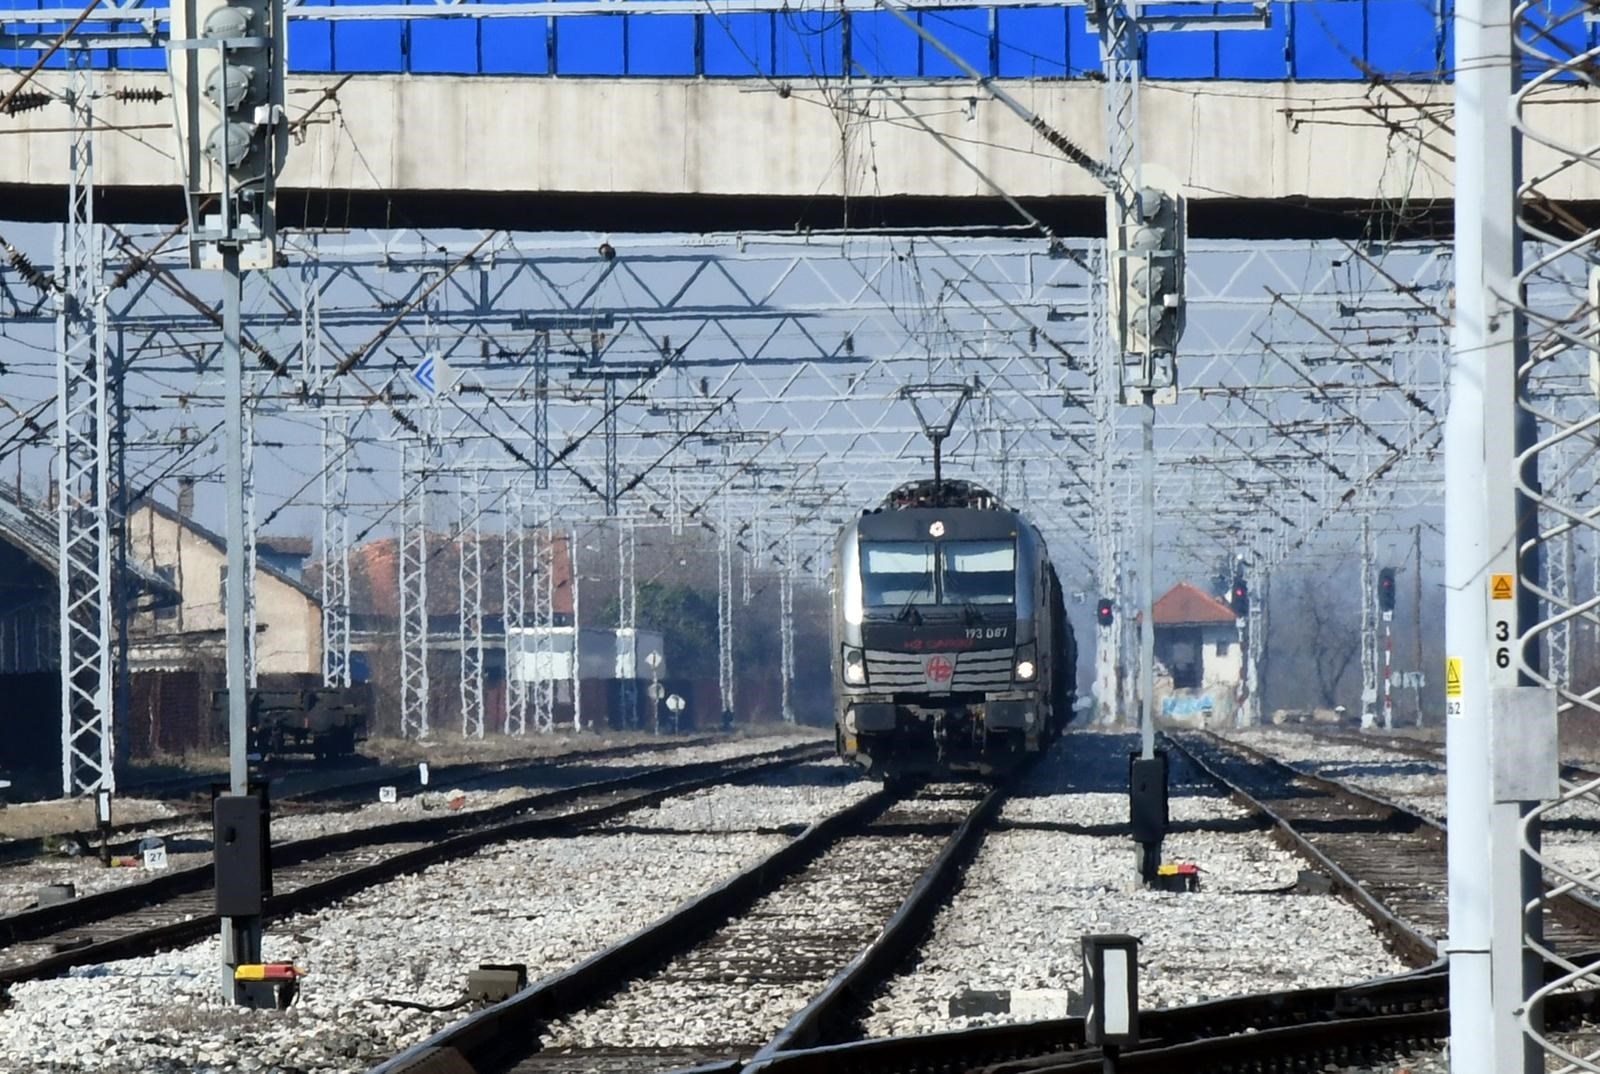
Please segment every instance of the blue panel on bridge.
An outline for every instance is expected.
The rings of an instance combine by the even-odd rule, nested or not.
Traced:
[[[1145,76],[1154,79],[1211,79],[1217,76],[1217,34],[1209,31],[1183,31],[1150,34],[1145,37]],[[1218,6],[1205,4],[1175,4],[1163,6],[1163,14],[1186,16],[1201,16],[1215,14]]]
[[[1352,3],[1347,0],[1301,0],[1289,6],[1293,20],[1292,37],[1292,74],[1294,78],[1309,80],[1349,80],[1363,78],[1360,67],[1365,61],[1366,3]]]
[[[1437,72],[1438,24],[1431,0],[1373,0],[1368,5],[1367,62],[1374,71],[1386,77],[1399,79],[1434,78]]]
[[[891,14],[884,12],[864,12],[851,15],[851,59],[871,75],[914,77],[919,74],[921,39]]]
[[[948,48],[968,64],[986,76],[993,76],[991,49],[994,29],[990,9],[955,11],[928,11],[920,14],[922,25]],[[924,43],[923,48],[923,74],[928,77],[964,77],[964,72],[936,49]]]
[[[404,21],[400,20],[350,20],[335,23],[333,30],[333,50],[336,70],[343,72],[394,72],[403,70]]]
[[[333,24],[329,22],[306,20],[289,20],[287,27],[288,45],[287,62],[291,70],[299,72],[330,72],[334,70],[333,42]]]
[[[998,13],[998,75],[1003,78],[1060,77],[1067,75],[1067,35],[1065,11],[1060,9],[1001,9]]]
[[[838,77],[850,61],[869,74],[890,77],[963,77],[954,65],[885,13],[842,14],[815,9],[771,14],[602,15],[559,19],[439,19],[326,22],[290,19],[289,69],[301,73],[542,74],[589,76],[797,78]],[[1147,37],[1145,77],[1155,81],[1201,79],[1362,81],[1364,68],[1398,81],[1449,81],[1454,50],[1450,0],[1274,0],[1272,26],[1265,30],[1167,32]],[[992,9],[979,7],[921,12],[923,24],[979,71],[1008,78],[1081,76],[1100,69],[1098,38],[1079,8]],[[1594,46],[1597,29],[1575,16],[1584,0],[1548,0],[1549,6],[1529,13],[1549,26],[1555,42],[1577,53]],[[94,54],[95,66],[162,70],[166,62],[163,49],[139,47]],[[64,20],[81,9],[81,0],[0,0],[0,10],[60,9]],[[0,62],[26,68],[39,53],[9,49]],[[1177,9],[1201,12],[1243,10],[1235,3],[1187,4]],[[301,0],[307,4],[361,5],[395,0]],[[66,57],[58,52],[48,66],[64,67]]]
[[[1283,80],[1288,73],[1289,19],[1286,3],[1273,3],[1271,7],[1271,25],[1264,29],[1223,31],[1216,34],[1217,44],[1218,77],[1230,80]]]
[[[473,74],[482,69],[478,52],[479,20],[457,19],[423,19],[409,22],[409,70],[414,73]]]
[[[776,75],[794,77],[818,77],[839,76],[843,69],[844,14],[825,11],[787,11],[774,16],[778,30],[773,70]]]
[[[563,75],[617,76],[625,73],[625,20],[619,16],[601,15],[588,17],[559,19],[556,26],[556,72]]]
[[[627,16],[627,69],[629,74],[639,76],[692,76],[697,73],[696,46],[697,17],[669,16]]]
[[[773,64],[773,21],[769,14],[734,14],[730,15],[708,15],[704,23],[704,73],[709,76],[735,76],[752,77],[771,74]]]
[[[486,24],[481,43],[483,71],[490,74],[530,75],[548,74],[549,69],[549,19],[515,17],[496,19]]]
[[[1100,72],[1102,68],[1099,40],[1097,31],[1088,26],[1084,7],[1069,8],[1067,14],[1068,32],[1069,66],[1072,72],[1080,75],[1085,72]]]

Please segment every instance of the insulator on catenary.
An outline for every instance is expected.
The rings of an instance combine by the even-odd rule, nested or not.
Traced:
[[[10,264],[22,280],[41,291],[53,290],[54,281],[35,267],[27,256],[9,244],[5,244],[4,249]]]
[[[52,101],[51,95],[41,91],[30,91],[15,95],[5,106],[4,112],[9,115],[14,115],[44,107]]]
[[[114,96],[116,100],[128,103],[157,103],[167,98],[168,94],[156,87],[135,88],[131,87],[122,87],[115,91]]]

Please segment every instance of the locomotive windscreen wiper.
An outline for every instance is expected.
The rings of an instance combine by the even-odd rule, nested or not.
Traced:
[[[916,599],[932,581],[932,572],[931,568],[925,571],[915,586],[911,588],[904,603],[894,617],[899,621],[908,621],[914,617],[916,622],[920,625],[921,617],[914,607]]]

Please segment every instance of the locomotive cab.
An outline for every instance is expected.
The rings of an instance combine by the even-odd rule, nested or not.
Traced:
[[[1075,673],[1075,657],[1060,652],[1071,639],[1061,608],[1060,588],[1037,530],[977,487],[946,481],[936,502],[923,499],[866,512],[842,534],[836,550],[835,645],[836,736],[839,753],[879,775],[999,772],[1039,749],[1070,715],[1071,699],[1061,688]]]

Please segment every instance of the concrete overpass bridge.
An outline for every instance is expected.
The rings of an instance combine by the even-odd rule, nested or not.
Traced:
[[[634,231],[1015,225],[1020,217],[1004,193],[1061,234],[1104,234],[1101,186],[936,51],[865,0],[775,10],[764,0],[687,4],[682,0],[559,1],[543,4],[290,4],[290,115],[298,122],[279,207],[287,225],[441,225]],[[1398,207],[1411,235],[1448,227],[1453,160],[1450,10],[1408,0],[1311,0],[1267,5],[1269,28],[1150,34],[1140,93],[1143,158],[1149,179],[1190,195],[1192,233],[1214,237],[1358,235],[1377,206]],[[923,27],[1095,158],[1106,155],[1097,43],[1080,6],[930,6],[917,13]],[[116,20],[82,27],[121,47],[99,53],[96,169],[102,219],[167,222],[181,215],[169,103],[143,99],[165,87],[162,8],[136,2],[111,8]],[[70,118],[61,104],[1,117],[0,196],[11,218],[54,219],[62,214]],[[11,45],[44,45],[76,14],[77,5],[22,9],[2,0],[0,21]],[[1548,94],[1546,121],[1580,145],[1600,142],[1600,119],[1577,87]],[[1588,171],[1544,186],[1549,196],[1593,204],[1600,195]],[[59,52],[35,79],[45,90],[61,85]],[[21,47],[1,56],[25,71],[42,52]],[[1529,174],[1554,163],[1529,146]]]

